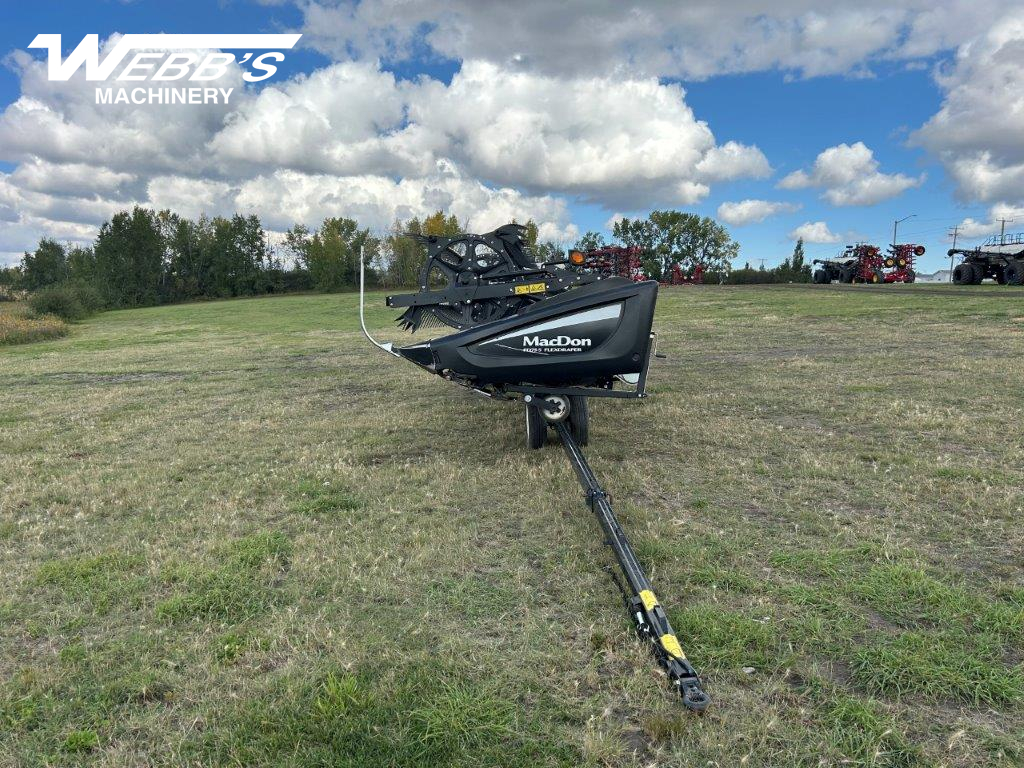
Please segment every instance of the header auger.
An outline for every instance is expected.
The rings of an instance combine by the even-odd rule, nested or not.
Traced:
[[[647,280],[637,282],[619,274],[607,274],[604,268],[588,271],[583,263],[534,264],[523,241],[523,228],[510,225],[484,235],[460,235],[454,238],[423,238],[429,256],[416,294],[387,297],[388,306],[406,308],[398,323],[411,331],[429,324],[443,324],[457,329],[456,333],[405,346],[377,342],[366,329],[363,313],[364,284],[362,261],[360,276],[360,320],[364,334],[373,345],[426,371],[494,400],[520,400],[525,409],[527,445],[534,450],[544,446],[550,429],[556,433],[584,491],[585,504],[596,515],[628,585],[629,614],[640,637],[648,642],[686,707],[699,712],[708,707],[708,698],[614,513],[608,494],[602,489],[580,449],[589,440],[589,397],[643,399],[656,340],[652,328],[658,283]]]

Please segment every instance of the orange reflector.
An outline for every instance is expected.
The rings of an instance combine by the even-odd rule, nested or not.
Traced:
[[[577,251],[570,251],[569,256],[570,262],[574,265],[582,265],[584,262],[584,253]]]

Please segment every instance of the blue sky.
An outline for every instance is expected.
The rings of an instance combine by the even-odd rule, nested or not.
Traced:
[[[1024,17],[1013,3],[836,3],[823,10],[800,0],[706,14],[672,3],[520,4],[514,17],[481,3],[419,3],[397,9],[387,0],[358,3],[78,3],[56,15],[48,3],[10,5],[1,34],[6,66],[0,70],[0,260],[10,261],[42,235],[84,241],[109,212],[134,202],[216,214],[236,209],[261,213],[273,230],[326,215],[354,215],[379,230],[402,213],[421,213],[441,201],[478,229],[514,214],[543,221],[550,237],[565,240],[590,229],[605,231],[612,214],[641,215],[655,206],[722,217],[741,246],[740,262],[775,264],[792,250],[794,232],[811,232],[808,254],[826,257],[854,239],[888,243],[894,219],[911,215],[898,239],[927,245],[923,271],[945,267],[949,228],[960,224],[975,243],[1024,203],[1024,140],[1005,131],[984,107],[1004,89],[1010,118],[1022,111]],[[108,109],[92,104],[93,82],[47,83],[44,51],[26,48],[37,33],[60,34],[66,55],[84,34],[165,33],[303,33],[301,41],[266,83],[239,87],[230,107]],[[719,208],[744,201],[773,209],[761,220]],[[89,135],[117,141],[101,153]]]

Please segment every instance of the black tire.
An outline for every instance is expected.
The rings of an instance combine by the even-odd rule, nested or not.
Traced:
[[[814,272],[813,277],[813,282],[817,284],[825,284],[830,282],[828,278],[827,272],[823,269],[819,269]]]
[[[971,284],[976,285],[981,284],[986,275],[986,270],[981,264],[971,264],[972,272],[972,277]]]
[[[529,449],[535,450],[543,447],[547,438],[547,425],[538,408],[526,404],[526,429],[527,445]]]
[[[957,285],[967,285],[972,284],[974,274],[972,265],[965,262],[956,266],[953,271],[953,283]]]
[[[855,271],[848,267],[843,267],[840,272],[840,283],[853,283],[855,278]]]
[[[1019,285],[1024,284],[1024,262],[1014,260],[1008,262],[1003,272],[1005,283],[1011,285]]]
[[[874,284],[880,284],[884,283],[884,276],[881,270],[876,269],[872,273],[870,278],[870,282]]]
[[[584,396],[570,396],[570,411],[568,417],[568,425],[575,441],[581,446],[587,446],[589,438],[589,409],[588,398]]]
[[[904,282],[909,284],[915,282],[916,278],[916,272],[911,269],[907,269],[905,275]]]

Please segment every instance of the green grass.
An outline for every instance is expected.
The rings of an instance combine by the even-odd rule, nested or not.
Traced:
[[[361,339],[352,295],[264,298],[105,313],[73,327],[65,338],[0,348],[0,548],[7,588],[0,597],[0,766],[96,765],[816,766],[1012,766],[1024,757],[1024,528],[1020,524],[1024,458],[1017,427],[1024,416],[1024,295],[1011,289],[857,289],[777,286],[663,289],[656,320],[663,360],[651,372],[652,399],[639,403],[593,402],[590,457],[714,702],[705,717],[687,716],[629,625],[608,570],[613,562],[560,449],[524,450],[520,409],[479,399],[379,354]],[[368,319],[384,338],[399,338],[378,294]]]

